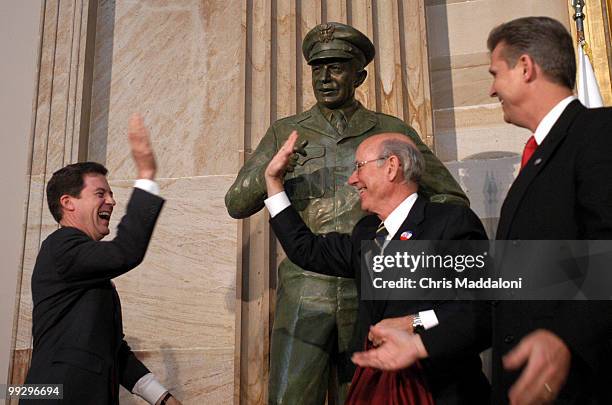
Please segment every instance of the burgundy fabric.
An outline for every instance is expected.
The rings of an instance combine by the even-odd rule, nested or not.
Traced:
[[[386,371],[370,368],[363,368],[358,366],[353,377],[347,399],[344,405],[434,405],[434,401],[427,387],[424,378],[422,368],[418,361],[415,364],[408,368],[397,371]]]
[[[521,161],[521,169],[525,166],[537,148],[537,143],[535,140],[534,136],[531,136],[525,145]]]

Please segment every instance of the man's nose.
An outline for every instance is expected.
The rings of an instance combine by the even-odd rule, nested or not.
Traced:
[[[105,201],[106,205],[107,204],[114,206],[116,205],[116,202],[114,198],[115,197],[108,195]]]
[[[348,184],[352,186],[354,186],[357,184],[358,180],[358,169],[355,169],[352,173],[348,180]]]
[[[322,80],[326,82],[330,81],[331,77],[329,69],[325,66],[322,67],[322,72],[321,76]]]
[[[489,96],[492,97],[496,97],[497,95],[495,88],[494,83],[492,83],[489,90]]]

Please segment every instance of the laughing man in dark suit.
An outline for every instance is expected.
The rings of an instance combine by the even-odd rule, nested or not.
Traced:
[[[33,316],[33,349],[31,365],[26,380],[27,384],[63,384],[63,398],[56,403],[79,405],[86,404],[118,404],[119,384],[153,404],[179,404],[166,389],[158,383],[150,372],[135,356],[123,338],[120,301],[112,279],[136,267],[144,258],[156,221],[164,202],[159,196],[159,186],[154,181],[156,165],[148,134],[141,117],[135,114],[130,120],[128,134],[133,157],[138,171],[138,178],[124,216],[118,226],[117,235],[112,241],[101,241],[109,232],[109,223],[115,204],[112,191],[106,179],[107,168],[95,162],[88,162],[71,164],[54,173],[47,186],[47,198],[51,213],[61,226],[42,243],[32,276]],[[56,402],[46,399],[40,403],[48,404]]]
[[[355,153],[355,168],[348,182],[358,190],[362,209],[371,213],[358,222],[351,235],[333,232],[323,235],[314,235],[304,223],[284,192],[283,179],[288,166],[295,163],[294,147],[297,139],[295,131],[270,162],[265,172],[268,199],[264,202],[272,217],[271,224],[289,258],[298,265],[310,271],[336,276],[356,278],[356,286],[360,290],[361,241],[374,239],[378,228],[384,225],[388,233],[387,240],[399,240],[403,231],[410,230],[413,239],[431,240],[486,239],[482,225],[474,213],[467,207],[429,202],[417,194],[419,177],[423,170],[423,160],[416,146],[402,134],[381,134],[372,136],[361,143]],[[420,359],[426,386],[436,404],[487,404],[489,400],[489,386],[481,370],[481,364],[478,354],[489,344],[490,320],[487,304],[451,301],[369,301],[359,300],[358,338],[354,346],[355,350],[363,348],[371,326],[400,330],[408,336],[409,348],[403,354],[407,367]],[[362,376],[383,382],[387,376],[358,368],[354,378],[347,403],[390,403],[394,391],[371,381],[364,382]],[[423,322],[422,314],[432,309],[434,322]],[[408,385],[419,376],[418,372],[404,380]],[[371,334],[369,340],[378,343]]]

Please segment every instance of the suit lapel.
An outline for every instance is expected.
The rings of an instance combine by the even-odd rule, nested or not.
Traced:
[[[539,145],[531,158],[523,169],[522,169],[510,188],[502,206],[499,223],[496,235],[496,239],[507,239],[509,234],[513,218],[524,196],[532,182],[552,158],[556,150],[565,138],[572,123],[578,114],[585,109],[578,100],[574,100],[566,108],[545,138],[541,145]]]
[[[419,195],[416,200],[407,217],[402,224],[392,239],[395,240],[400,240],[401,234],[404,232],[412,232],[410,239],[417,239],[423,231],[421,224],[425,217],[425,213],[426,199]]]
[[[398,230],[393,237],[392,240],[400,240],[401,234],[404,232],[412,232],[410,239],[417,239],[423,230],[422,225],[421,225],[425,217],[425,212],[426,199],[420,196],[419,195],[408,215]],[[374,314],[375,314],[373,319],[377,322],[385,318],[384,317],[390,300],[380,300],[373,303]],[[374,237],[375,229],[372,233],[372,238]]]

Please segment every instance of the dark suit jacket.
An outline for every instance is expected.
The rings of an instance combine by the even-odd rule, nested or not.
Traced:
[[[612,108],[586,110],[578,101],[572,101],[565,110],[511,187],[502,207],[496,239],[555,240],[612,239]],[[507,392],[518,374],[503,372],[500,356],[512,348],[527,334],[539,328],[549,329],[563,339],[572,351],[572,364],[569,378],[556,403],[569,404],[612,403],[610,388],[612,361],[609,339],[612,335],[612,302],[566,302],[554,301],[520,302],[507,301],[494,304],[494,352],[493,379],[495,404],[507,404]]]
[[[137,266],[143,260],[157,218],[163,204],[163,199],[135,187],[126,212],[119,225],[116,238],[111,241],[95,241],[78,229],[69,227],[60,228],[49,236],[43,243],[39,252],[32,276],[33,316],[33,351],[31,364],[26,383],[56,383],[64,385],[64,398],[62,404],[117,404],[119,383],[130,391],[136,382],[149,371],[134,355],[123,339],[121,312],[119,297],[111,280]],[[54,403],[44,399],[43,404]]]
[[[359,331],[354,349],[362,349],[370,326],[386,318],[408,315],[434,308],[440,323],[437,327],[422,332],[421,336],[430,357],[422,362],[428,383],[437,404],[486,404],[489,399],[489,386],[481,370],[479,353],[490,344],[490,314],[488,305],[470,302],[386,301],[359,301]],[[360,277],[361,241],[373,239],[380,220],[376,215],[365,216],[355,227],[351,235],[336,233],[330,233],[320,236],[313,234],[304,223],[294,208],[290,206],[270,220],[271,224],[288,257],[299,266],[307,270],[334,276],[356,278],[357,288],[361,288]],[[398,240],[402,231],[409,230],[413,233],[412,239],[433,240],[474,239],[486,239],[485,232],[478,218],[469,208],[448,204],[429,203],[419,196],[402,226],[393,239]]]

